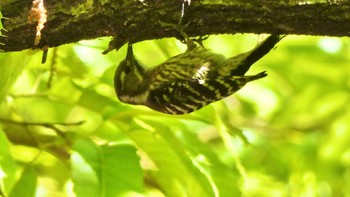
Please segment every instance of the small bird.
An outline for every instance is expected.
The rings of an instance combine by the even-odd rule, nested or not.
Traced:
[[[222,99],[232,94],[241,88],[247,83],[267,76],[266,71],[250,76],[243,76],[249,69],[251,65],[268,53],[283,37],[282,35],[272,34],[252,50],[227,59],[223,55],[215,53],[208,49],[204,48],[201,44],[197,44],[184,33],[180,31],[184,37],[187,44],[187,49],[185,52],[170,58],[156,67],[146,70],[141,66],[135,58],[133,52],[132,44],[128,44],[127,54],[125,59],[119,65],[115,73],[114,82],[115,89],[118,99],[125,103],[137,105],[144,105],[154,110],[168,114],[186,114],[197,110],[211,103]]]

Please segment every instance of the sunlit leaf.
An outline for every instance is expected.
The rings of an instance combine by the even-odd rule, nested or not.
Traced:
[[[31,57],[22,52],[15,52],[13,53],[0,53],[0,102],[1,102],[12,86],[15,82],[18,76],[21,74],[22,70],[27,64],[30,58]],[[17,60],[21,60],[22,61],[17,61]]]
[[[33,167],[31,166],[27,166],[23,171],[19,179],[16,183],[14,187],[9,195],[9,197],[19,197],[17,196],[26,197],[31,197],[35,196],[36,189],[37,183],[37,175]]]
[[[164,191],[167,196],[187,196],[194,193],[200,196],[210,196],[214,195],[213,189],[207,177],[192,163],[191,158],[187,155],[186,150],[170,130],[164,125],[148,120],[137,119],[132,124],[129,135],[132,139],[151,159],[156,165],[157,169],[149,171],[150,177],[151,175]]]
[[[121,196],[131,192],[143,192],[143,177],[141,169],[139,165],[139,159],[136,153],[136,149],[129,145],[105,145],[99,146],[88,140],[80,139],[74,145],[74,151],[72,154],[72,175],[74,186],[74,190],[77,196],[106,196],[104,197]]]
[[[5,135],[4,130],[3,132],[2,128],[0,124],[0,180],[1,178],[3,185],[1,186],[5,188],[1,188],[6,192],[10,191],[15,183],[15,175],[17,167],[17,165],[14,160],[12,156],[9,148],[9,144],[8,140]]]

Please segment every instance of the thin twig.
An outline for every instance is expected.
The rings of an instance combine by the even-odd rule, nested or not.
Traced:
[[[0,122],[2,122],[16,124],[27,126],[36,126],[51,127],[52,125],[69,126],[76,126],[80,125],[84,123],[84,121],[74,122],[69,123],[59,122],[35,122],[17,121],[9,119],[1,118],[0,117]]]
[[[35,122],[17,121],[9,119],[1,118],[0,117],[0,122],[12,124],[22,125],[26,127],[29,126],[40,126],[53,130],[56,134],[60,136],[69,144],[71,144],[70,141],[65,134],[65,132],[56,126],[76,126],[80,125],[84,123],[84,121],[74,122],[69,123],[59,122],[49,122],[51,123],[45,122]]]

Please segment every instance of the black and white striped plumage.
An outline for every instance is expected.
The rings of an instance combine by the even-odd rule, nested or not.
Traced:
[[[282,36],[278,35],[270,35],[269,37],[252,50],[227,59],[222,55],[213,52],[201,46],[197,46],[190,40],[186,40],[195,47],[188,47],[187,51],[171,58],[159,65],[151,69],[146,70],[138,63],[133,54],[132,44],[128,44],[128,50],[126,59],[122,61],[116,71],[114,80],[115,86],[115,90],[120,101],[131,104],[144,105],[157,111],[169,114],[184,114],[192,112],[201,108],[211,103],[224,98],[232,94],[249,82],[266,76],[265,71],[252,76],[244,76],[252,64],[257,61],[265,55],[278,43]]]

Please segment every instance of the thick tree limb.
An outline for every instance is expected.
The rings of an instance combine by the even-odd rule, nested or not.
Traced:
[[[177,23],[180,17],[182,0],[84,0],[76,1],[48,0],[44,1],[47,12],[48,18],[41,33],[41,39],[37,47],[34,46],[36,22],[30,23],[28,17],[32,4],[32,0],[7,0],[0,4],[2,14],[10,19],[2,20],[7,37],[0,37],[0,42],[6,45],[0,45],[0,51],[18,51],[31,48],[53,47],[86,39],[92,39],[103,36],[115,36],[114,47],[118,48],[127,42],[131,42],[168,37],[179,36],[178,32],[161,27],[159,21]],[[184,23],[190,23],[186,31],[190,36],[230,33],[273,33],[336,36],[350,36],[350,3],[346,1],[338,1],[332,4],[327,3],[301,4],[296,1],[289,2],[280,0],[250,1],[243,0],[229,1],[217,1],[193,0],[185,13]]]

